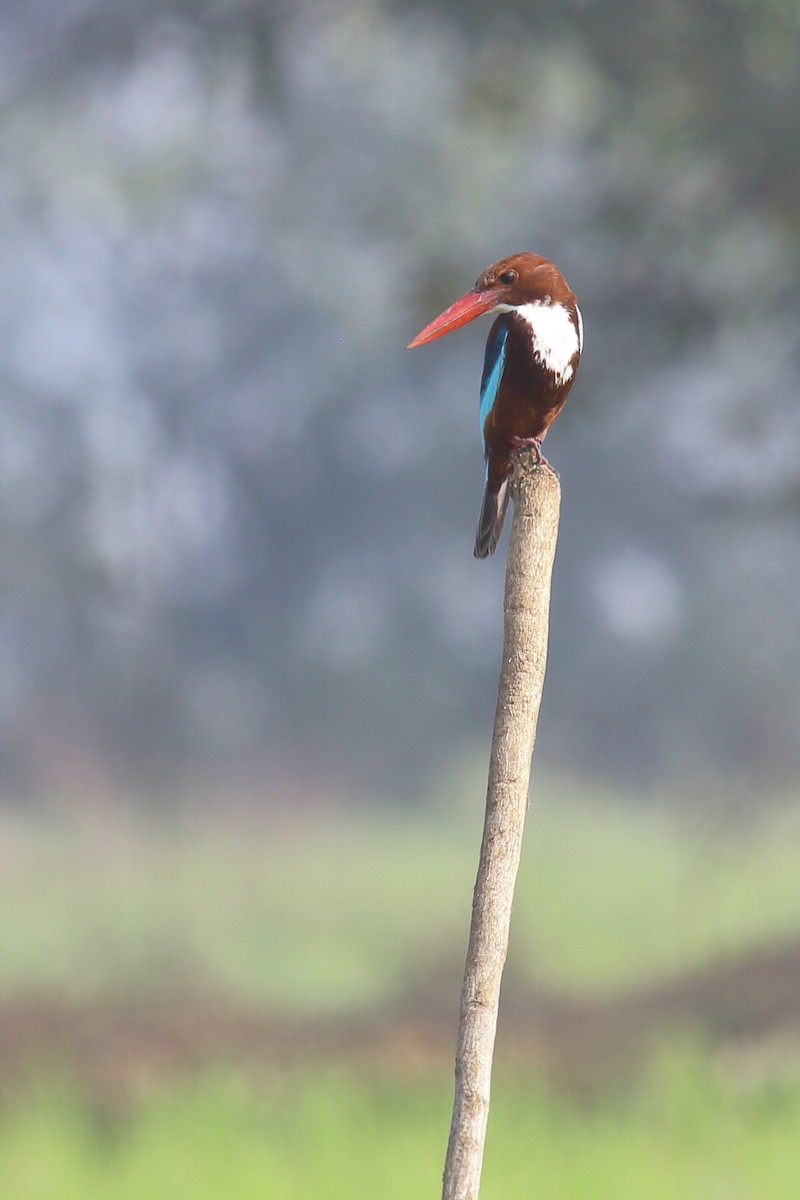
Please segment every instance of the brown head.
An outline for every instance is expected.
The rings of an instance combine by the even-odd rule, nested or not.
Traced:
[[[409,343],[409,348],[414,348],[441,337],[481,315],[495,310],[504,311],[523,305],[548,302],[574,304],[575,296],[558,268],[545,257],[534,253],[520,253],[503,258],[485,270],[479,277],[474,287],[427,326]]]

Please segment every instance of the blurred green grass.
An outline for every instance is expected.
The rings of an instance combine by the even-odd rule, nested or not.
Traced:
[[[388,1200],[437,1194],[449,1119],[450,1089],[328,1074],[297,1073],[256,1088],[236,1075],[208,1075],[142,1098],[124,1111],[103,1111],[66,1086],[30,1089],[0,1112],[0,1194],[7,1200],[205,1200],[308,1199]],[[795,1148],[800,1109],[800,1084],[745,1093],[724,1080],[700,1051],[683,1047],[660,1056],[647,1083],[634,1095],[590,1106],[548,1096],[519,1078],[499,1080],[495,1088],[482,1191],[483,1200],[643,1200],[789,1199],[800,1194],[800,1161]]]
[[[462,960],[480,835],[480,787],[458,815],[306,814],[295,824],[225,818],[225,811],[162,825],[135,823],[112,816],[78,824],[4,822],[0,828],[0,909],[15,916],[0,924],[0,989],[4,995],[54,991],[78,1000],[98,996],[142,997],[198,986],[260,1008],[308,1014],[368,1010]],[[745,828],[713,828],[668,811],[543,785],[536,796],[527,835],[512,927],[511,972],[552,985],[600,992],[679,973],[713,958],[792,935],[800,929],[800,812],[784,808]]]
[[[109,810],[82,821],[0,821],[0,910],[14,917],[0,923],[0,988],[6,996],[40,992],[81,999],[145,997],[192,988],[279,1013],[367,1013],[454,968],[453,1003],[464,950],[481,824],[480,785],[472,782],[457,813],[302,813],[294,823],[204,808],[169,824],[143,823]],[[350,1200],[437,1195],[450,1112],[450,1078],[358,1074],[327,1066],[314,1075],[310,1053],[289,1068],[247,1073],[193,1065],[191,1074],[131,1076],[120,1096],[105,1096],[103,1075],[79,1083],[9,1081],[0,1102],[0,1197],[4,1200],[201,1200],[205,1197]],[[800,926],[800,812],[773,808],[746,825],[713,825],[674,811],[552,785],[536,789],[512,928],[512,972],[565,988],[600,992],[682,973],[705,961],[796,934]],[[768,1200],[800,1195],[800,1162],[795,1149],[800,1103],[797,1071],[749,1071],[745,1054],[672,1044],[641,1075],[579,1101],[544,1089],[522,1067],[501,1066],[495,1081],[482,1200],[642,1200]]]

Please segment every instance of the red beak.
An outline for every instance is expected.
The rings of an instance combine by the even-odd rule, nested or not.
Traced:
[[[501,295],[496,291],[478,291],[473,289],[458,300],[430,323],[413,339],[408,348],[414,348],[436,339],[464,325],[495,307],[501,299]]]

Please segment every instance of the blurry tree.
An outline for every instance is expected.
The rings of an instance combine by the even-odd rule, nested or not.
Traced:
[[[501,563],[475,564],[469,546],[482,481],[476,415],[482,332],[466,333],[433,355],[406,356],[407,336],[501,253],[535,247],[559,261],[581,297],[588,333],[581,378],[548,450],[565,483],[542,754],[555,766],[645,779],[739,772],[777,782],[800,767],[800,640],[797,636],[800,322],[798,10],[777,0],[562,3],[277,3],[123,0],[34,1],[2,10],[0,321],[4,330],[0,414],[0,701],[7,781],[43,786],[93,764],[148,788],[179,773],[335,789],[355,783],[414,788],[431,766],[488,729],[498,637]]]

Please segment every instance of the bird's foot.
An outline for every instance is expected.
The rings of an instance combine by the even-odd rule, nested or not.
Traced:
[[[524,437],[512,436],[511,441],[511,445],[513,449],[529,448],[535,451],[537,465],[551,466],[542,452],[542,439],[535,437],[526,438]]]

